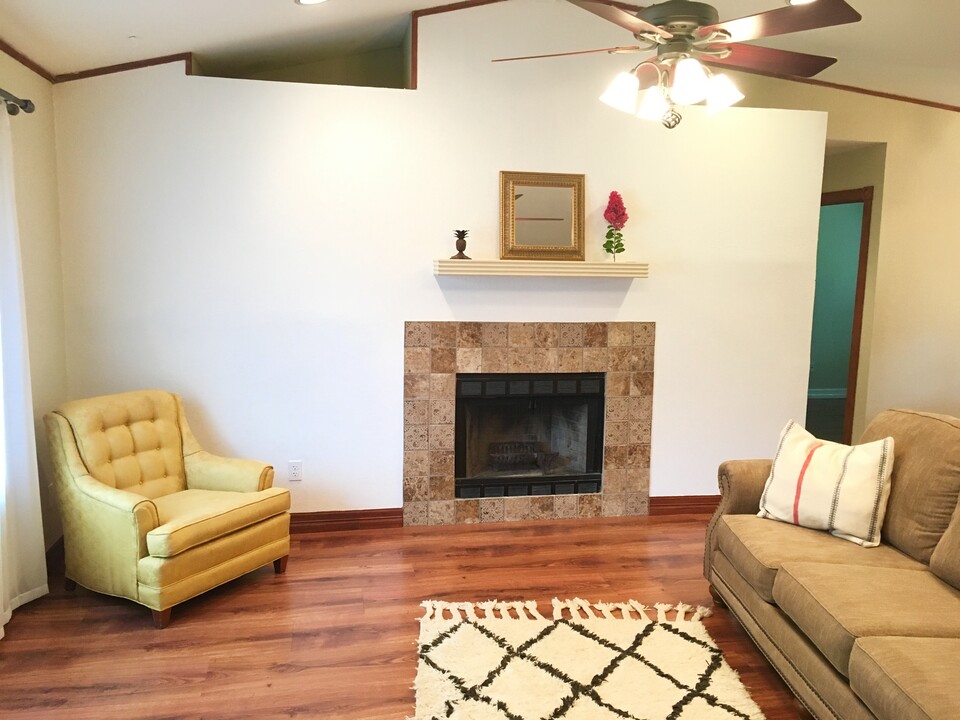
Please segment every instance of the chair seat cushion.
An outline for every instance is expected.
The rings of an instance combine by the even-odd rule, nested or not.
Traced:
[[[802,561],[924,570],[926,566],[885,544],[874,548],[865,548],[839,539],[821,531],[799,527],[751,515],[728,515],[722,517],[716,527],[717,541],[724,554],[741,575],[765,601],[773,602],[773,587],[777,572],[783,562]]]
[[[960,639],[892,637],[859,638],[850,656],[850,682],[852,688],[879,720],[952,720],[958,716],[958,702],[955,683],[957,670],[960,666]]]
[[[289,510],[290,504],[289,490],[283,488],[272,488],[256,492],[236,492],[190,489],[153,499],[161,524],[146,535],[148,553],[155,557],[171,557],[186,550]]]
[[[941,581],[929,571],[797,562],[783,564],[777,574],[773,589],[774,601],[841,674],[849,678],[850,655],[857,638],[885,636],[960,638],[960,592]]]

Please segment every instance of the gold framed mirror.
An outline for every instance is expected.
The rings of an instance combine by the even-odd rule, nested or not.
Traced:
[[[584,174],[511,172],[500,171],[500,207],[501,259],[554,260],[584,260]]]

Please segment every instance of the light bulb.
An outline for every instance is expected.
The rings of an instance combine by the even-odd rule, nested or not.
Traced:
[[[669,108],[669,104],[665,98],[660,88],[655,86],[643,92],[641,96],[640,106],[636,116],[642,119],[656,121],[660,121]]]
[[[621,72],[613,80],[599,99],[606,104],[618,110],[632,114],[636,112],[637,104],[637,95],[639,87],[639,80],[633,72]]]
[[[686,57],[677,62],[673,72],[673,81],[669,96],[675,104],[684,105],[696,104],[706,97],[708,89],[708,78],[701,63],[692,57]]]
[[[708,84],[707,103],[708,114],[712,115],[740,101],[745,97],[730,79],[727,75],[720,74],[711,77]]]

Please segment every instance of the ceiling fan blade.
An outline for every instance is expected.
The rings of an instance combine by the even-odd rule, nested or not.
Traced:
[[[742,18],[723,22],[701,28],[697,35],[705,36],[716,30],[723,30],[730,34],[732,43],[767,37],[861,21],[861,15],[844,0],[819,0],[810,4],[788,6]]]
[[[636,15],[602,0],[567,0],[571,3],[627,30],[635,34],[655,34],[667,38],[673,37],[671,33],[640,19]]]
[[[710,65],[719,65],[733,69],[752,71],[769,72],[800,77],[812,77],[836,62],[836,58],[815,55],[745,44],[733,44],[729,46],[732,52],[727,58],[703,56],[699,58],[703,63]]]
[[[614,47],[587,50],[557,53],[529,56],[502,58],[492,60],[492,62],[502,62],[546,58],[599,53],[626,53],[642,51],[646,49],[639,46],[618,46]]]

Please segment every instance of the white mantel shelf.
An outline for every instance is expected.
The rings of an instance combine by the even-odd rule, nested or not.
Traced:
[[[507,276],[574,277],[614,277],[647,278],[649,273],[649,263],[625,262],[543,261],[525,260],[465,260],[439,259],[434,261],[434,275]]]

